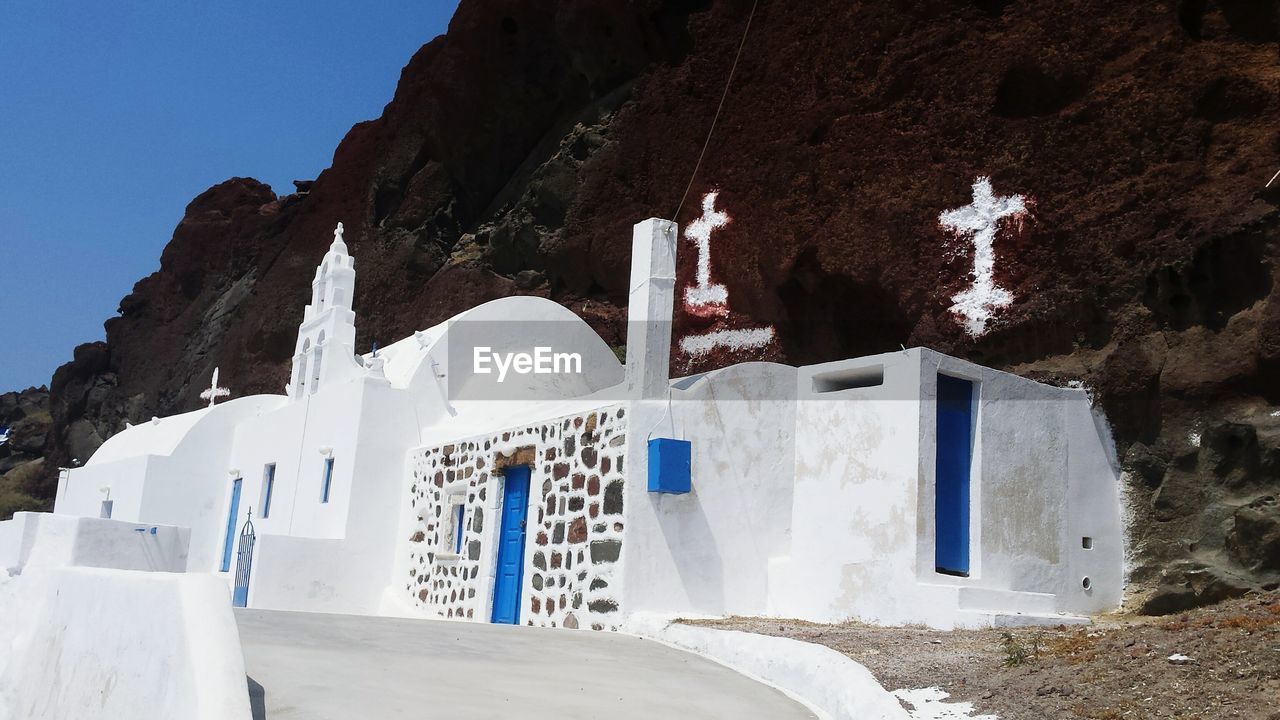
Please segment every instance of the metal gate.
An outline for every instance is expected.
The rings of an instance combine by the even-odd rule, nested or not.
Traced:
[[[251,507],[247,515],[246,522],[240,535],[233,595],[233,607],[246,607],[247,603],[253,551],[256,536],[251,519]]]

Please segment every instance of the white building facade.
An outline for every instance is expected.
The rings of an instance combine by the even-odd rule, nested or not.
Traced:
[[[550,300],[518,296],[487,303],[368,355],[355,350],[355,265],[339,229],[314,278],[285,395],[249,396],[132,427],[107,441],[84,467],[70,470],[60,484],[55,513],[190,528],[186,571],[224,576],[238,603],[267,608],[419,616],[601,630],[618,629],[631,614],[754,615],[947,627],[1071,621],[1119,606],[1124,582],[1119,480],[1108,432],[1083,390],[1051,387],[920,348],[800,368],[751,362],[688,378],[669,379],[675,264],[675,226],[654,219],[635,226],[626,365],[579,317]]]

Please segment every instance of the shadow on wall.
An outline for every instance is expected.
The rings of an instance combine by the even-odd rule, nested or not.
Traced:
[[[252,720],[266,720],[265,689],[256,681],[250,676],[246,676],[252,716]]]
[[[687,494],[677,495],[647,493],[653,514],[657,518],[667,547],[676,552],[698,556],[692,561],[675,560],[674,564],[688,599],[688,607],[696,611],[722,615],[725,607],[724,580],[724,563],[711,526],[697,497],[696,485]]]

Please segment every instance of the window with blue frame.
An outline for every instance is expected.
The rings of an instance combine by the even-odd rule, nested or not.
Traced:
[[[324,462],[321,502],[328,503],[330,498],[330,493],[334,462],[333,457],[327,457]]]
[[[464,544],[463,539],[465,531],[465,509],[466,495],[461,493],[451,493],[445,496],[445,511],[441,525],[440,550],[441,556],[445,557],[461,555]]]
[[[261,517],[265,519],[269,517],[270,513],[276,467],[276,463],[269,463],[264,466],[263,480],[263,484],[261,496]]]
[[[242,478],[236,477],[233,482],[225,533],[222,559],[220,567],[222,572],[228,572],[231,566],[232,550],[237,524],[239,502],[241,493]]]

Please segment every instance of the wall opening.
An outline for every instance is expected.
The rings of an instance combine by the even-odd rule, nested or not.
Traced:
[[[445,549],[444,553],[451,553],[458,556],[462,552],[465,523],[465,505],[466,497],[464,493],[455,493],[447,496],[446,500],[449,522],[443,529],[443,535],[441,547]]]
[[[263,481],[263,485],[261,495],[261,512],[260,516],[265,519],[269,517],[270,513],[276,467],[276,463],[269,463],[264,466]]]
[[[100,513],[100,518],[105,519],[109,519],[112,517],[113,505],[113,500],[105,500],[101,502]]]
[[[973,408],[974,382],[939,374],[937,378],[935,479],[935,568],[938,573],[968,578],[970,569],[970,480],[975,421]]]
[[[882,364],[872,366],[840,370],[813,376],[812,381],[812,391],[816,393],[827,393],[853,389],[874,387],[882,385],[884,381],[884,369]]]
[[[311,393],[314,394],[318,389],[320,382],[321,366],[325,345],[325,332],[322,330],[319,334],[312,361]]]
[[[316,288],[316,310],[318,311],[324,307],[326,299],[327,287],[328,266],[327,263],[322,264],[321,273],[321,279]]]
[[[235,537],[236,521],[238,514],[238,508],[241,492],[242,478],[236,477],[233,482],[230,505],[226,525],[223,553],[221,564],[221,572],[229,572],[231,563],[233,543]]]
[[[331,486],[333,473],[334,459],[331,457],[326,457],[324,461],[322,485],[321,503],[329,503]]]
[[[1082,538],[1082,549],[1093,549],[1093,538],[1086,536]]]
[[[310,338],[304,340],[299,363],[299,367],[297,396],[300,398],[305,397],[307,384],[307,376],[310,369],[309,365],[311,344]]]

